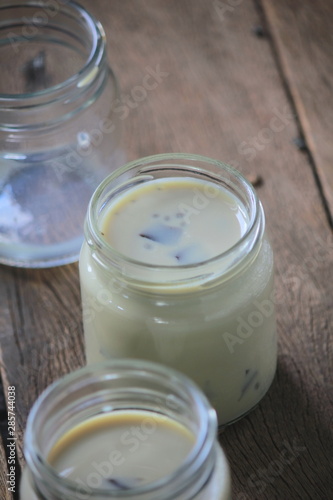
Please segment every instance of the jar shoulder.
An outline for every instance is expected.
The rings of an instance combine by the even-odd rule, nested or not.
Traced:
[[[204,285],[181,292],[177,289],[177,284],[173,289],[169,287],[158,291],[154,290],[148,291],[137,290],[128,279],[124,280],[121,274],[112,273],[112,269],[105,269],[96,262],[92,255],[91,249],[85,241],[82,247],[79,264],[81,287],[84,300],[94,297],[97,301],[100,296],[104,299],[109,295],[110,299],[105,306],[114,307],[120,306],[125,310],[130,307],[134,310],[140,309],[143,314],[145,307],[150,307],[155,304],[162,311],[161,300],[169,306],[180,309],[190,303],[192,310],[200,313],[203,306],[208,310],[221,309],[219,305],[223,304],[224,308],[229,310],[241,307],[251,301],[271,293],[273,289],[274,273],[273,253],[269,240],[265,237],[256,256],[249,265],[228,279],[209,286]],[[196,303],[199,309],[193,308]],[[135,307],[130,304],[135,303]]]

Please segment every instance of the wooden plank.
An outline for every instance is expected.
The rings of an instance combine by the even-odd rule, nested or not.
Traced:
[[[325,197],[332,217],[333,217],[333,167],[332,163],[333,153],[332,133],[333,129],[333,87],[332,83],[333,69],[332,61],[333,43],[332,21],[333,17],[333,3],[325,0],[318,0],[314,2],[310,0],[282,0],[277,2],[273,0],[261,0],[277,50],[278,56],[297,110],[307,145],[313,157]]]
[[[12,500],[13,498],[12,493],[8,490],[8,486],[7,482],[8,478],[7,474],[8,470],[7,465],[7,460],[4,448],[3,442],[1,436],[0,437],[0,498],[4,500]],[[17,491],[18,485],[15,485],[17,487],[15,488]]]
[[[62,375],[84,364],[80,298],[77,265],[44,270],[11,269],[4,267],[1,271],[0,287],[1,303],[0,328],[1,357],[3,384],[5,388],[11,385],[16,387],[17,428],[18,436],[18,458],[23,465],[22,441],[27,415],[35,399],[49,384]]]
[[[180,151],[203,154],[234,163],[245,173],[261,175],[264,182],[259,192],[266,211],[268,228],[276,255],[279,343],[279,361],[277,377],[270,392],[255,412],[226,430],[220,439],[228,455],[232,471],[234,496],[238,500],[257,500],[263,498],[282,498],[329,498],[332,478],[330,471],[332,403],[329,387],[331,374],[329,362],[333,339],[329,335],[332,316],[330,299],[333,285],[331,259],[333,242],[318,189],[308,159],[293,146],[292,141],[298,130],[276,66],[269,39],[254,37],[252,28],[262,21],[251,2],[242,2],[223,11],[224,2],[158,0],[154,1],[138,0],[134,3],[128,0],[96,1],[80,0],[103,21],[108,40],[109,59],[120,80],[124,110],[124,142],[130,159],[159,152]],[[78,274],[76,264],[51,270],[19,270],[4,268],[0,269],[0,330],[1,362],[4,385],[17,385],[18,429],[22,435],[28,411],[37,396],[50,382],[84,363]],[[145,77],[154,70],[157,86],[149,90],[144,87]],[[138,99],[138,86],[146,90],[145,99]]]

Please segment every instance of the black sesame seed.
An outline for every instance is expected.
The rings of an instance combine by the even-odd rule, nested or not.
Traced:
[[[140,233],[139,236],[143,238],[145,238],[152,241],[155,241],[154,237],[150,235],[142,233]]]
[[[128,485],[122,478],[121,480],[117,478],[106,478],[106,480],[116,488],[120,490],[128,490],[132,489],[132,485],[129,483]]]

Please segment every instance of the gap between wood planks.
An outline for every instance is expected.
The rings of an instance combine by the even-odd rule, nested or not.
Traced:
[[[314,177],[315,182],[318,188],[320,198],[322,202],[329,226],[333,229],[333,215],[330,210],[328,202],[324,192],[322,184],[315,161],[314,157],[307,144],[303,126],[298,113],[295,101],[292,95],[288,78],[283,69],[279,50],[272,34],[270,27],[270,23],[267,17],[262,4],[262,0],[253,0],[256,9],[261,20],[263,30],[259,31],[258,36],[265,36],[269,42],[273,58],[275,62],[278,73],[280,77],[281,83],[286,95],[286,96],[294,115],[295,122],[299,132],[299,140],[304,141],[305,147],[303,153],[307,158]]]

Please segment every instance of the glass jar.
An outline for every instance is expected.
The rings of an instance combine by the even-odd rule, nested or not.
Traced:
[[[86,241],[83,245],[80,258],[80,273],[86,354],[88,363],[120,357],[145,359],[159,362],[183,372],[200,386],[217,412],[220,427],[240,418],[257,405],[271,385],[276,369],[277,351],[274,294],[273,289],[273,253],[265,231],[265,222],[263,209],[251,184],[234,169],[218,161],[194,155],[168,154],[148,157],[131,163],[105,179],[93,195],[88,210],[85,228]],[[222,187],[234,196],[247,218],[245,233],[230,249],[208,260],[192,264],[173,266],[159,266],[140,262],[127,257],[113,248],[104,238],[101,227],[103,217],[112,202],[134,186],[140,186],[153,180],[170,178],[194,179]],[[206,201],[193,198],[193,208],[209,204],[210,188],[208,188]]]
[[[0,0],[0,58],[2,71],[0,85],[0,262],[9,265],[27,267],[45,267],[63,264],[77,260],[82,243],[84,218],[90,197],[103,178],[124,161],[119,140],[119,123],[114,112],[118,89],[115,77],[107,62],[105,35],[101,24],[84,9],[74,2],[51,0],[32,0],[26,3],[19,0]]]
[[[157,500],[230,500],[230,474],[225,456],[216,439],[217,423],[215,413],[202,393],[189,379],[174,371],[154,363],[129,360],[119,360],[89,366],[72,373],[55,382],[37,400],[30,413],[27,424],[24,449],[26,465],[21,484],[21,500],[62,500],[110,499]],[[80,455],[88,465],[90,473],[74,479],[75,474],[64,478],[47,460],[51,450],[68,431],[72,431],[93,418],[104,418],[136,412],[145,412],[146,417],[141,420],[138,428],[124,425],[121,443],[112,438],[110,431],[103,443],[109,458],[106,462],[102,452],[92,461],[92,453],[96,442],[91,442],[88,450]],[[156,445],[160,422],[168,424],[170,442],[174,429],[183,428],[193,441],[183,460],[169,473],[164,476],[162,467],[168,463],[163,456],[169,452],[171,464],[179,462],[177,453],[170,446],[168,451]],[[134,478],[141,473],[140,466],[152,462],[152,468],[160,474],[159,480],[139,486],[125,488],[120,491],[112,488],[105,490],[95,487],[111,473],[119,478],[119,482],[129,481],[129,477],[124,477],[124,470],[131,459],[138,465],[128,470]],[[76,444],[73,438],[70,444],[71,453]],[[112,463],[111,453],[117,453],[114,458]],[[71,464],[76,465],[76,461],[71,457]]]

